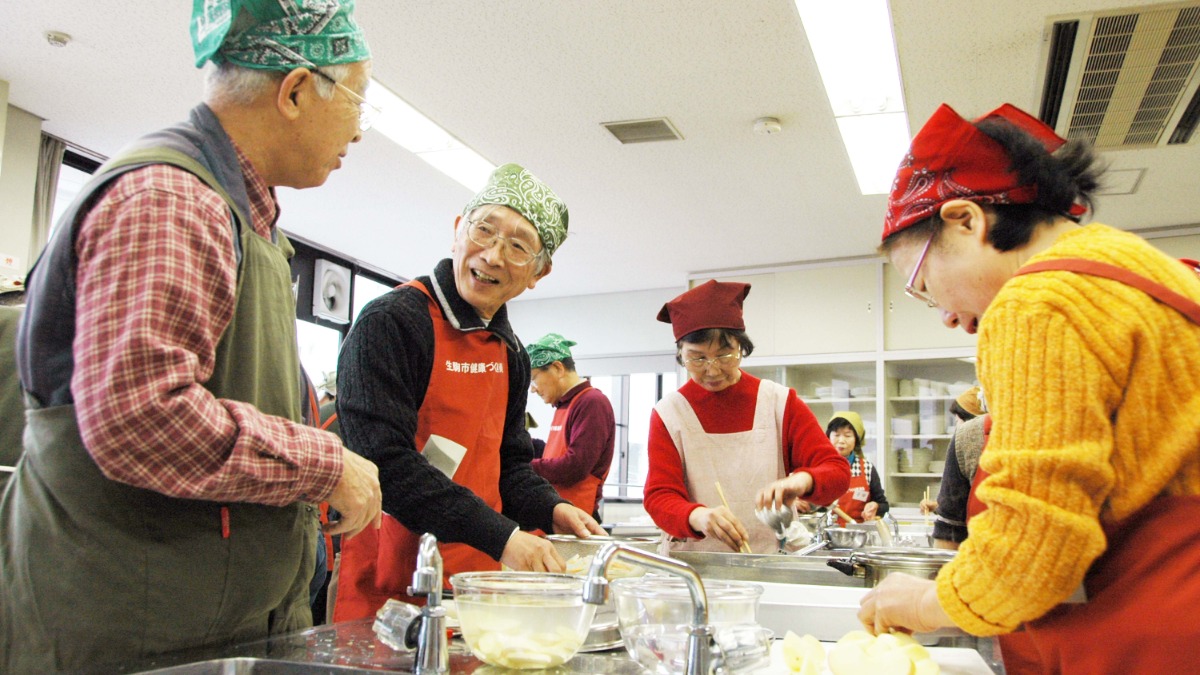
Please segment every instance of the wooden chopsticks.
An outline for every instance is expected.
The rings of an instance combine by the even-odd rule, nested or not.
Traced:
[[[724,507],[732,512],[727,501],[720,483],[719,481],[715,481],[715,486],[722,503]],[[740,552],[745,553],[752,553],[752,551],[746,542],[744,540],[740,542]]]

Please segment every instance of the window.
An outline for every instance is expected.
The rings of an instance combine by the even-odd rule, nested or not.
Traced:
[[[300,360],[303,367],[315,387],[325,380],[325,375],[336,371],[342,333],[338,330],[307,321],[297,319],[296,326]]]
[[[357,320],[362,308],[372,300],[390,291],[395,285],[388,285],[362,274],[356,274],[353,285],[352,322]]]
[[[607,389],[603,389],[613,403],[617,427],[616,451],[614,455],[614,464],[605,483],[604,499],[624,499],[640,501],[648,470],[648,454],[647,445],[651,413],[655,404],[667,393],[678,388],[678,377],[675,371],[655,373],[636,373],[605,378],[593,378],[594,387],[597,380],[610,379],[612,393]]]

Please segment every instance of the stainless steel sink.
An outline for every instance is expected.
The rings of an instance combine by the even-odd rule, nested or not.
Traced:
[[[704,578],[713,578],[768,582],[861,588],[865,585],[863,579],[846,575],[826,565],[826,560],[847,556],[850,550],[823,550],[804,557],[780,554],[753,554],[702,552],[673,552],[670,556],[689,564]]]
[[[168,667],[150,671],[143,671],[145,675],[356,675],[360,674],[377,675],[380,670],[338,665],[254,658],[223,658]]]

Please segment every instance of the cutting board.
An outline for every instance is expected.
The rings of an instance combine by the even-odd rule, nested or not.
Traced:
[[[959,648],[929,647],[928,651],[941,670],[942,675],[995,675],[993,671],[979,653],[971,649]],[[774,640],[771,646],[771,662],[770,667],[762,672],[768,675],[787,675],[791,672],[784,663],[781,640]],[[827,652],[833,647],[835,643],[823,642]],[[823,673],[830,673],[827,667]]]

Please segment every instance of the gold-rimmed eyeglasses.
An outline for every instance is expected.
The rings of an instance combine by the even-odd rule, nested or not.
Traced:
[[[467,236],[474,243],[485,249],[490,249],[502,240],[506,245],[503,250],[505,260],[516,266],[523,267],[534,261],[542,252],[533,250],[533,245],[523,239],[501,235],[497,226],[484,220],[473,220],[467,219]]]
[[[681,358],[682,362],[687,369],[697,371],[705,371],[709,366],[714,365],[721,369],[737,363],[741,357],[740,352],[732,352],[734,353],[725,354],[710,358],[701,357],[689,358]]]
[[[365,132],[371,128],[376,118],[381,114],[381,110],[369,102],[362,96],[324,72],[314,67],[309,70],[324,78],[345,94],[359,106],[359,130]]]
[[[912,298],[925,303],[931,308],[938,307],[936,300],[923,288],[917,288],[916,284],[919,273],[933,241],[937,234],[936,229],[930,237],[922,251],[906,284],[905,289],[905,294]]]

